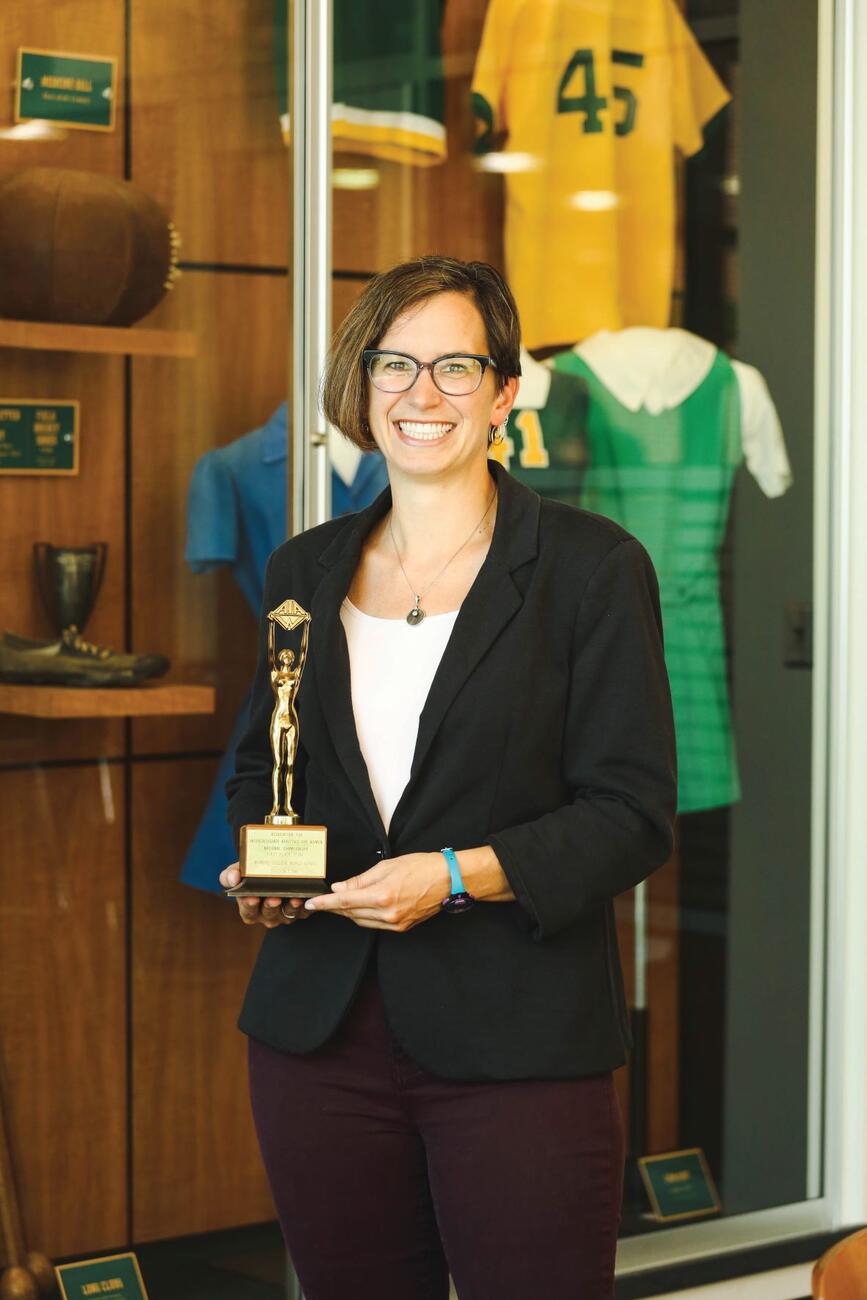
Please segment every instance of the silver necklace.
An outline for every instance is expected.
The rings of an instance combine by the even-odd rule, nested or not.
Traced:
[[[482,517],[461,545],[447,561],[436,575],[427,585],[425,592],[416,592],[407,574],[395,541],[392,528],[391,515],[388,521],[389,534],[403,575],[412,594],[415,604],[406,616],[406,622],[411,626],[418,626],[425,619],[425,612],[421,607],[421,601],[450,565],[457,557],[484,523],[496,499],[497,491],[495,487],[490,500]]]

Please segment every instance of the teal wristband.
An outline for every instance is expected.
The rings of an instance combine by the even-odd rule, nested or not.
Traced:
[[[454,849],[450,847],[445,847],[440,850],[445,860],[449,870],[451,885],[451,892],[441,903],[442,909],[449,912],[463,912],[472,906],[475,900],[471,894],[467,891],[461,873],[459,864]]]

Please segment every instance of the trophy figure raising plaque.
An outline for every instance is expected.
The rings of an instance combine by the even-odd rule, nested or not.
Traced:
[[[326,827],[302,825],[291,804],[299,731],[296,698],[306,658],[311,616],[293,600],[287,600],[268,614],[268,653],[274,704],[270,726],[270,740],[273,760],[272,781],[272,808],[262,824],[251,824],[241,827],[239,865],[242,881],[226,892],[232,896],[303,898],[326,892]],[[302,631],[299,653],[287,648],[276,650],[277,626],[291,632],[300,627]]]

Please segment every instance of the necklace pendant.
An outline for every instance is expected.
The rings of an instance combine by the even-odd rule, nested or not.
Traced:
[[[416,603],[414,608],[406,615],[406,622],[411,626],[416,626],[424,620],[425,614],[420,605],[420,597],[416,597]]]

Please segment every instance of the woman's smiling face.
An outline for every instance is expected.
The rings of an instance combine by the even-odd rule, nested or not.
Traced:
[[[517,390],[517,380],[511,380],[499,391],[495,371],[488,367],[476,392],[460,396],[444,395],[435,385],[429,371],[421,369],[411,389],[400,393],[386,393],[369,384],[368,418],[371,432],[391,471],[410,476],[437,477],[486,460],[490,425],[500,425],[510,410]],[[427,299],[395,319],[377,345],[380,350],[393,350],[426,362],[455,353],[488,355],[488,345],[483,320],[470,296],[453,292],[443,292]]]

